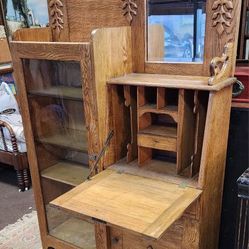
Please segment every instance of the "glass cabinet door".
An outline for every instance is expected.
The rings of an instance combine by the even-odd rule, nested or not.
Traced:
[[[49,205],[49,203],[53,200],[86,180],[90,172],[88,164],[88,152],[87,135],[82,94],[82,84],[84,84],[79,62],[23,59],[24,74],[26,81],[26,87],[29,105],[36,152],[40,175],[47,220],[49,234],[57,238],[84,249],[96,249],[94,225],[91,221],[84,221],[73,217],[68,214]]]

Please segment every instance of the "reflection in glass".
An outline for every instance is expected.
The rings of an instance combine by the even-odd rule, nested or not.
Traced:
[[[72,189],[86,180],[90,172],[88,164],[88,148],[87,133],[82,94],[82,79],[80,66],[79,62],[67,61],[32,60],[24,59],[23,63],[32,127],[39,170],[47,219],[48,231],[50,235],[81,248],[96,249],[94,226],[92,221],[86,221],[73,217],[69,214],[52,207],[49,203],[59,196]]]
[[[147,9],[148,17],[147,21],[148,29],[148,61],[184,62],[203,62],[205,30],[206,14],[206,0],[148,0]]]

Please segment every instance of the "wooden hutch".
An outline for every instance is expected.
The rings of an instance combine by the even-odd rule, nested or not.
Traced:
[[[87,0],[48,0],[52,37],[51,42],[11,42],[16,79],[19,87],[31,171],[41,233],[43,248],[67,249],[216,249],[218,245],[220,215],[232,90],[237,41],[241,4],[241,0],[204,0],[196,5],[189,0],[187,12],[193,19],[193,45],[190,50],[184,47],[185,59],[181,61],[171,60],[165,55],[168,48],[168,39],[164,45],[167,29],[161,24],[154,25],[149,16],[165,15],[160,10],[169,13],[172,8],[166,1],[142,0]],[[195,33],[204,28],[203,45],[197,46]],[[186,4],[175,0],[177,15],[186,8]],[[198,17],[203,18],[205,24],[198,28]],[[158,33],[158,47],[153,42]],[[161,47],[159,52],[151,50]]]

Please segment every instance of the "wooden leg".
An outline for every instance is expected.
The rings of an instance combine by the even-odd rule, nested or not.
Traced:
[[[28,190],[30,187],[30,183],[31,185],[29,170],[28,169],[24,169],[23,171],[23,175],[24,179],[25,190]]]
[[[20,192],[23,191],[24,191],[25,187],[24,181],[23,172],[22,170],[18,170],[16,171],[17,173],[17,178],[19,190]]]

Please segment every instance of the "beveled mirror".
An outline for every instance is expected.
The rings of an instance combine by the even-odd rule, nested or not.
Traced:
[[[204,54],[205,42],[206,11],[206,0],[147,0],[146,13],[147,30],[146,34],[147,54],[147,61],[150,62],[189,63],[202,63]]]

